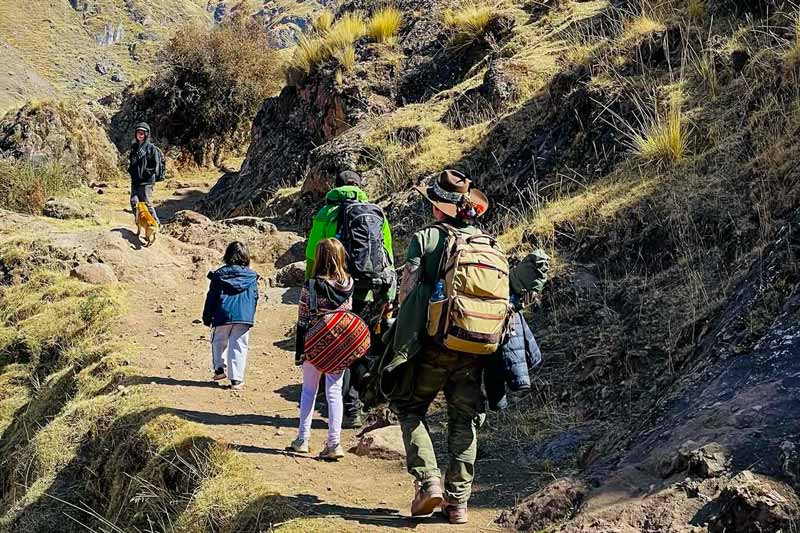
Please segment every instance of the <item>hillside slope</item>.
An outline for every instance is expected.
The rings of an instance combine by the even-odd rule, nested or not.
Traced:
[[[385,45],[367,37],[355,39],[355,65],[325,57],[291,77],[280,96],[266,101],[255,121],[250,149],[240,172],[226,175],[205,200],[214,212],[284,214],[302,230],[338,170],[358,170],[368,178],[370,193],[384,205],[400,242],[427,220],[426,206],[409,186],[450,165],[465,170],[494,201],[486,222],[515,258],[535,247],[545,247],[554,258],[555,276],[532,320],[545,355],[531,412],[514,411],[510,425],[498,427],[511,438],[518,463],[563,477],[504,517],[507,524],[536,530],[578,513],[563,531],[747,531],[791,528],[799,507],[790,485],[798,480],[797,439],[800,432],[797,404],[798,349],[793,331],[797,319],[796,212],[800,199],[797,144],[800,17],[791,2],[593,1],[504,1],[478,9],[472,24],[459,24],[456,12],[473,13],[463,2],[402,0],[403,24],[395,40]],[[769,494],[774,481],[782,503],[760,517],[758,494]],[[381,3],[352,0],[338,3],[339,16],[356,9],[374,13]],[[714,448],[720,469],[699,467]],[[542,429],[530,428],[544,413],[556,413]],[[531,491],[543,481],[533,475]]]
[[[14,50],[8,54],[17,57],[31,68],[31,72],[15,69],[13,64],[8,64],[9,75],[18,78],[30,75],[32,79],[22,84],[22,93],[14,87],[0,88],[0,113],[29,99],[50,96],[53,91],[43,91],[39,79],[52,86],[59,97],[97,98],[124,87],[125,83],[147,75],[153,69],[155,54],[160,44],[180,25],[195,22],[211,23],[211,15],[205,11],[205,3],[198,0],[159,0],[144,2],[129,0],[51,0],[32,2],[9,0],[0,4],[0,39]]]

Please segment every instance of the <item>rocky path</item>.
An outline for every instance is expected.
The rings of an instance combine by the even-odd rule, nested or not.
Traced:
[[[292,344],[287,335],[295,320],[298,290],[263,287],[256,325],[252,331],[245,391],[233,392],[211,382],[209,331],[195,321],[200,317],[206,288],[205,268],[211,258],[218,257],[217,252],[193,248],[162,235],[151,249],[141,249],[134,244],[130,215],[121,210],[126,205],[125,190],[111,190],[102,197],[103,215],[110,223],[105,237],[120,240],[113,244],[124,261],[136,268],[150,272],[129,285],[132,303],[119,334],[134,346],[135,362],[144,374],[136,381],[182,417],[205,425],[212,436],[231,445],[252,460],[278,493],[290,497],[300,512],[310,518],[285,526],[292,531],[381,531],[393,529],[431,531],[499,531],[494,522],[497,512],[493,505],[471,507],[469,526],[452,527],[437,518],[413,520],[405,516],[414,490],[401,461],[361,457],[350,453],[337,464],[285,452],[296,431],[301,377],[292,360]],[[192,200],[200,196],[203,189],[188,189],[163,201],[172,210],[189,207]],[[313,431],[311,452],[319,450],[325,441],[325,421],[316,419]],[[356,444],[356,431],[343,431],[343,443],[347,449]],[[264,275],[272,269],[271,265],[256,266]],[[483,503],[491,489],[483,487]]]

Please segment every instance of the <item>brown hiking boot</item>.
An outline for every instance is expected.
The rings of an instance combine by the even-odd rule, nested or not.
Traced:
[[[442,513],[449,522],[451,524],[464,524],[468,523],[467,508],[467,503],[455,504],[445,503],[442,508]]]
[[[443,500],[443,495],[441,487],[440,480],[435,478],[420,482],[415,482],[415,496],[411,504],[411,512],[412,516],[427,516],[432,514],[436,508],[440,506]]]

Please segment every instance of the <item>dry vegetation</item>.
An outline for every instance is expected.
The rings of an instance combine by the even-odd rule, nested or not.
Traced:
[[[200,145],[213,144],[220,156],[220,147],[240,144],[243,138],[249,135],[250,122],[265,99],[278,90],[279,62],[273,51],[268,48],[263,27],[244,14],[230,19],[209,31],[206,26],[189,26],[177,33],[161,53],[161,66],[152,85],[159,109],[171,117],[172,122],[181,126],[174,132],[173,143],[192,148]]]
[[[331,14],[326,11],[320,14],[313,23],[314,34],[310,36],[303,36],[295,48],[292,57],[284,67],[287,84],[295,84],[314,72],[321,65],[333,58],[346,70],[351,70],[357,61],[355,43],[366,36],[376,43],[391,44],[402,24],[403,17],[400,11],[390,6],[386,6],[376,11],[368,21],[360,12],[348,12],[343,14],[334,22]]]
[[[111,332],[121,311],[121,288],[90,286],[67,276],[60,268],[39,267],[47,258],[48,251],[32,242],[18,240],[0,243],[0,264],[6,277],[0,291],[0,449],[5,460],[0,468],[0,531],[43,531],[76,532],[90,530],[114,532],[233,532],[267,530],[295,513],[270,488],[247,460],[202,433],[201,427],[178,418],[126,383],[136,380],[136,368],[120,352],[123,348],[111,342]]]
[[[55,162],[40,165],[8,159],[0,159],[0,208],[28,214],[40,214],[43,207],[48,198],[66,193],[80,185],[80,180],[74,170]]]

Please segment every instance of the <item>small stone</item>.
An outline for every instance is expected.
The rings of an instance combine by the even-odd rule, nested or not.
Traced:
[[[278,287],[299,287],[303,285],[305,278],[305,272],[306,266],[305,261],[297,261],[299,262],[292,263],[282,268],[275,274],[274,281]]]
[[[104,263],[86,263],[78,266],[71,271],[70,276],[78,279],[86,283],[97,285],[104,285],[118,282],[118,279],[113,270],[110,266]]]
[[[155,331],[154,333],[154,337],[163,337],[167,335],[161,331]]]
[[[202,324],[202,321],[200,319],[196,319],[192,321],[192,324],[199,325],[197,324]]]
[[[51,218],[62,219],[77,219],[88,218],[92,215],[86,208],[74,200],[63,198],[50,198],[45,204],[42,211],[43,215]]]

